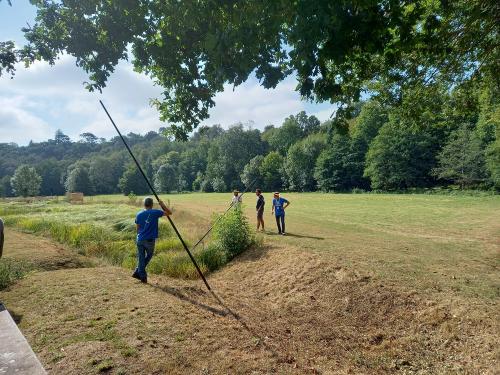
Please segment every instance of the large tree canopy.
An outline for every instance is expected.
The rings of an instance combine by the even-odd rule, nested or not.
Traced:
[[[76,56],[78,65],[89,74],[88,90],[101,90],[120,60],[131,57],[136,70],[145,73],[164,89],[163,96],[154,102],[175,136],[182,139],[207,116],[215,94],[223,90],[223,84],[240,85],[253,71],[266,89],[274,87],[288,75],[295,74],[298,81],[297,89],[304,98],[341,104],[337,116],[349,116],[350,105],[358,100],[363,90],[377,90],[377,83],[382,82],[390,94],[397,98],[406,85],[427,83],[441,78],[451,85],[483,70],[497,71],[499,58],[498,27],[500,4],[493,0],[380,0],[314,0],[209,0],[189,1],[167,0],[80,1],[68,0],[30,0],[37,9],[36,24],[24,29],[28,45],[18,50],[9,42],[0,43],[0,74],[13,73],[15,61],[31,62],[42,59],[54,64],[61,52]]]

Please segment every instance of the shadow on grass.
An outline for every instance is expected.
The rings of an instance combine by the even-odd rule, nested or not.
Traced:
[[[257,245],[253,246],[249,249],[238,255],[227,263],[228,264],[224,266],[228,266],[235,262],[239,262],[256,261],[266,256],[269,251],[275,248],[275,246],[266,243],[265,245]]]
[[[239,313],[232,309],[212,290],[209,292],[220,306],[221,308],[214,307],[196,300],[196,297],[189,296],[184,293],[182,289],[166,286],[161,286],[149,284],[151,286],[175,297],[184,302],[189,303],[208,312],[215,314],[222,317],[231,317],[237,321],[242,327],[246,331],[254,338],[258,339],[258,342],[275,358],[280,358],[277,352],[265,342],[263,336],[257,333],[257,331],[247,324],[243,318]],[[189,291],[194,293],[199,296],[207,293],[199,288],[187,288]]]
[[[22,314],[19,314],[12,310],[8,310],[9,312],[9,313],[16,324],[19,325],[21,323],[23,316]]]
[[[322,240],[326,239],[323,237],[309,236],[298,234],[291,233],[287,232],[285,236],[286,237],[304,238],[309,239]],[[282,236],[275,232],[267,232],[267,235],[274,236]]]
[[[171,295],[181,300],[182,301],[187,302],[193,305],[211,313],[224,317],[228,315],[228,312],[216,308],[205,304],[200,302],[184,293],[181,289],[176,288],[167,286],[161,286],[149,284],[151,286],[162,291]],[[199,291],[204,294],[201,290]]]

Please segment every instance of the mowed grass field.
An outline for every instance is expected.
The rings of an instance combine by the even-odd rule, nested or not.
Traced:
[[[271,212],[272,193],[267,193],[265,218],[268,235],[265,239],[271,243],[284,244],[319,253],[342,265],[367,275],[403,283],[414,288],[429,291],[451,290],[460,294],[492,298],[500,296],[500,275],[498,271],[500,264],[500,196],[477,197],[436,195],[356,194],[286,193],[282,195],[292,203],[286,211],[287,237],[277,236],[276,224]],[[231,197],[227,194],[188,194],[170,196],[174,207],[208,220],[213,212],[219,212],[226,208]],[[246,213],[255,226],[255,194],[247,193],[243,198]],[[193,232],[188,230],[187,235]]]
[[[275,220],[271,213],[272,193],[266,193],[266,230],[265,241],[297,247],[321,254],[344,266],[371,277],[375,276],[427,291],[451,290],[459,294],[492,298],[500,295],[500,287],[498,269],[500,262],[500,196],[459,196],[431,195],[291,193],[282,195],[292,202],[286,214],[287,237],[277,236]],[[126,196],[115,195],[88,197],[83,205],[71,205],[64,202],[32,205],[0,203],[0,214],[18,214],[32,221],[39,219],[73,224],[78,226],[89,224],[112,233],[104,246],[110,247],[110,242],[118,243],[111,256],[120,260],[128,252],[127,266],[134,266],[133,217],[140,208],[140,198],[134,207]],[[174,208],[173,219],[190,246],[194,244],[212,224],[214,214],[223,212],[229,205],[231,194],[195,193],[165,195],[161,197]],[[159,245],[160,251],[176,250],[180,256],[184,256],[181,246],[165,220],[161,227],[165,238]],[[255,195],[247,192],[243,198],[245,211],[252,225],[255,226]],[[196,277],[186,256],[186,274]],[[209,241],[209,236],[200,249]],[[73,245],[81,245],[77,240]]]
[[[292,202],[287,211],[287,236],[278,236],[271,212],[271,194],[266,192],[266,234],[258,236],[258,245],[207,277],[216,294],[208,294],[200,280],[151,275],[151,285],[143,285],[130,278],[128,269],[108,265],[133,260],[133,232],[130,227],[139,205],[122,196],[87,197],[83,205],[71,205],[62,201],[26,203],[0,201],[0,215],[6,219],[8,227],[4,258],[32,263],[34,271],[1,293],[0,298],[17,317],[21,328],[47,368],[56,374],[91,374],[100,373],[133,374],[324,373],[497,373],[500,354],[496,344],[499,340],[500,252],[500,196],[478,196],[288,193],[281,195]],[[161,195],[174,209],[173,221],[191,245],[208,229],[214,214],[223,212],[229,205],[231,194],[193,194]],[[43,228],[46,222],[55,222],[88,229],[89,233],[42,230],[37,231],[70,246],[59,246],[25,233]],[[164,236],[160,241],[160,254],[183,254],[164,222]],[[244,209],[253,227],[255,223],[255,194],[248,193],[243,196]],[[100,259],[107,242],[113,249],[111,257]],[[96,245],[90,240],[97,234],[106,240]],[[82,256],[82,246],[97,258]]]

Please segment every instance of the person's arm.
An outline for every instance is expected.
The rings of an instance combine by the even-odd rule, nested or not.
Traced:
[[[272,205],[272,212],[270,213],[274,214],[275,202],[273,198]]]
[[[140,225],[138,223],[138,218],[136,215],[135,221],[134,221],[136,225],[136,232],[138,233],[140,229]]]
[[[285,200],[285,205],[283,207],[284,211],[290,204],[291,203],[287,200]]]
[[[163,211],[164,216],[168,216],[172,215],[172,211],[165,205],[163,201],[162,202],[160,199],[159,204]]]

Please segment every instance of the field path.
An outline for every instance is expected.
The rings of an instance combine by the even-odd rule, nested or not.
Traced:
[[[494,318],[495,305],[471,302],[430,300],[418,294],[339,266],[316,254],[295,248],[275,245],[251,250],[208,278],[215,294],[208,293],[201,281],[186,281],[151,274],[148,286],[137,282],[126,269],[103,265],[80,256],[46,239],[8,230],[4,256],[32,262],[37,270],[6,290],[0,292],[0,298],[11,312],[46,368],[53,374],[219,374],[318,373],[325,374],[362,373],[495,372],[494,364],[499,355],[495,346],[499,324]]]

